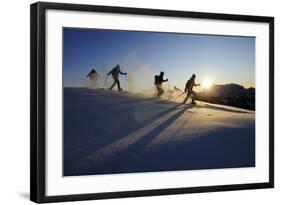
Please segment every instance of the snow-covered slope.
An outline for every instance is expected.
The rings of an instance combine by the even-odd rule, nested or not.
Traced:
[[[138,172],[184,170],[219,168],[244,167],[255,166],[255,112],[231,107],[200,102],[195,106],[188,104],[182,104],[178,103],[184,96],[174,102],[158,99],[148,96],[126,93],[119,93],[114,91],[98,90],[83,88],[64,88],[64,175],[82,175]]]

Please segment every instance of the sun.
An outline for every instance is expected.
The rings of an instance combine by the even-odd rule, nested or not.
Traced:
[[[212,81],[209,79],[205,79],[202,83],[202,87],[206,89],[209,89],[212,85]]]

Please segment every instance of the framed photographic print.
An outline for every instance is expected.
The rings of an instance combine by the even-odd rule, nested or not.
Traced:
[[[274,17],[222,14],[133,8],[40,2],[31,5],[31,156],[30,199],[37,203],[175,194],[266,188],[274,188]]]

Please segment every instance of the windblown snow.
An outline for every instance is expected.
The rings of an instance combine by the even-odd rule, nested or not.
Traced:
[[[64,176],[122,173],[207,169],[224,168],[255,167],[255,112],[237,108],[201,102],[197,102],[196,106],[180,103],[185,96],[176,99],[173,93],[164,99],[156,99],[151,95],[135,94],[124,92],[109,91],[102,89],[76,88],[64,88]]]

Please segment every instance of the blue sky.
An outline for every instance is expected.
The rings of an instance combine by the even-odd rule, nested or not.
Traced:
[[[197,83],[209,79],[216,84],[236,83],[248,87],[255,87],[255,37],[240,37],[184,34],[149,32],[123,31],[111,30],[68,28],[64,28],[63,36],[64,78],[64,86],[83,86],[86,80],[85,76],[94,67],[99,73],[106,73],[117,64],[120,64],[121,70],[128,73],[130,78],[134,80],[135,86],[147,89],[153,85],[153,76],[161,71],[165,71],[165,75],[169,80],[170,85],[175,85],[182,88],[190,76],[194,73],[197,75]]]

